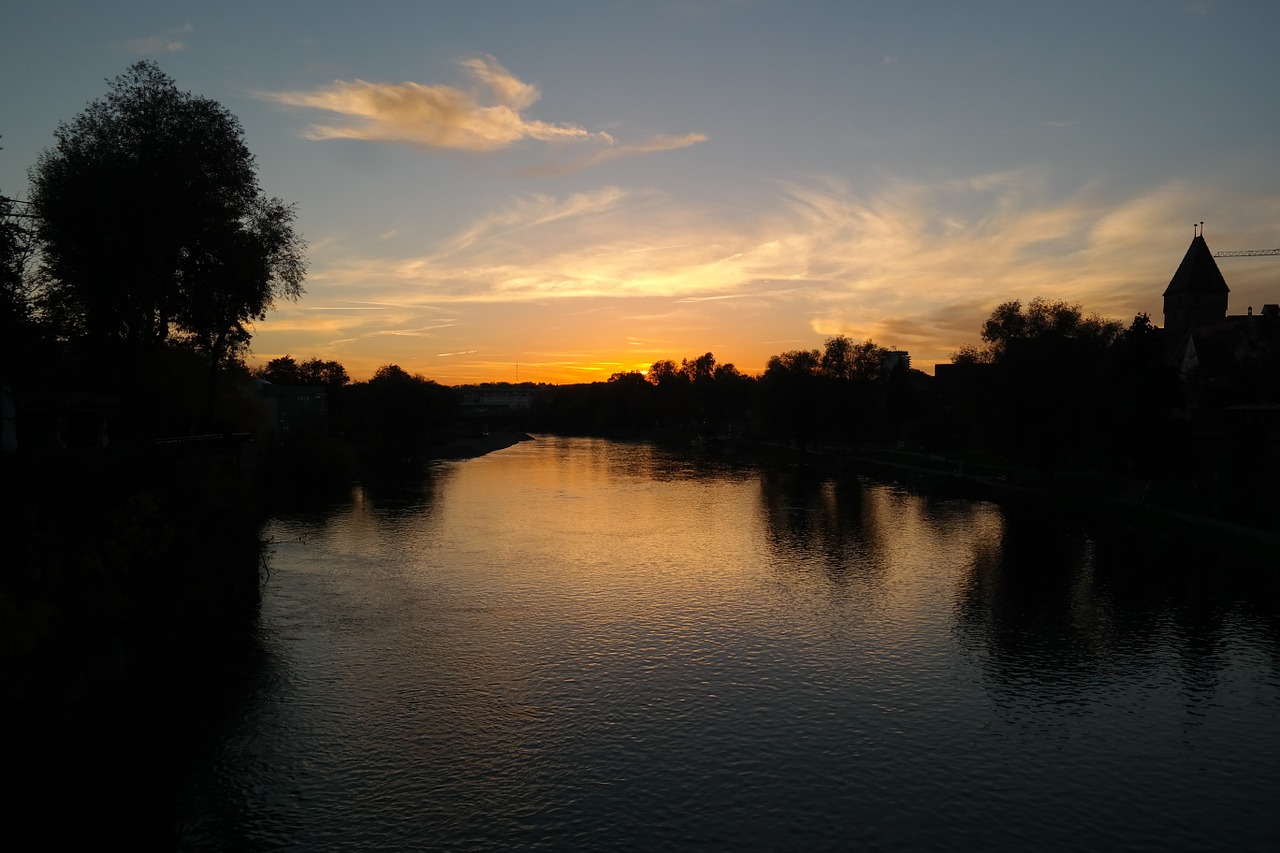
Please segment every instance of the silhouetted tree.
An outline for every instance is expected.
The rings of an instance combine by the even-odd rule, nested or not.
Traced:
[[[270,360],[255,373],[258,377],[274,384],[288,384],[322,386],[332,389],[342,387],[351,381],[349,375],[342,363],[332,360],[324,360],[315,357],[299,363],[290,355],[285,355]]]
[[[611,428],[648,428],[653,425],[655,414],[655,389],[640,372],[615,373],[609,379],[606,386],[607,398],[607,414],[605,425]]]
[[[1166,363],[1162,331],[1151,324],[1149,316],[1145,312],[1137,315],[1112,348],[1108,369],[1110,393],[1108,406],[1111,413],[1109,437],[1124,462],[1126,469],[1144,477],[1157,471],[1162,461],[1174,455],[1174,446],[1180,432],[1171,421],[1171,411],[1178,401],[1180,388],[1175,370]]]
[[[29,345],[34,331],[34,307],[32,297],[32,282],[28,267],[32,252],[31,235],[18,216],[17,204],[0,194],[0,380],[12,382],[18,370],[18,362]]]
[[[708,439],[716,435],[720,427],[720,419],[717,404],[715,375],[717,364],[715,357],[710,351],[694,359],[683,359],[681,369],[689,381],[690,415],[701,436]]]
[[[957,352],[956,362],[987,363],[996,366],[995,381],[1000,385],[999,414],[992,420],[1002,426],[1002,435],[987,436],[988,443],[1021,450],[1046,475],[1067,461],[1074,467],[1099,458],[1099,436],[1106,434],[1111,421],[1107,403],[1109,349],[1120,337],[1125,327],[1118,321],[1084,313],[1079,305],[1037,297],[1024,307],[1017,299],[998,305],[980,330],[984,346]]]
[[[834,379],[853,379],[852,354],[854,343],[851,339],[843,335],[839,335],[828,338],[825,342],[820,359],[820,371],[826,377]]]
[[[335,360],[322,360],[318,358],[312,358],[298,365],[298,374],[303,384],[314,385],[322,385],[331,389],[342,387],[350,382],[350,377],[343,365]]]
[[[957,351],[951,355],[951,362],[958,365],[991,364],[993,359],[993,353],[989,348],[967,343],[961,345]]]
[[[743,374],[732,364],[718,364],[713,353],[709,352],[692,359],[684,358],[678,366],[673,360],[660,360],[650,367],[645,379],[656,389],[657,424],[666,428],[697,429],[706,439],[716,436],[730,428],[731,423],[744,421],[751,405],[755,380]]]
[[[683,359],[681,368],[691,382],[697,382],[701,380],[709,380],[713,377],[716,366],[716,358],[710,351],[692,360]]]
[[[295,359],[290,354],[269,360],[259,373],[260,378],[274,384],[288,385],[293,384],[303,384],[299,367]]]
[[[753,377],[743,373],[732,363],[716,364],[713,376],[712,394],[713,408],[717,425],[734,432],[734,424],[738,424],[738,435],[748,418],[755,390],[756,381]]]
[[[887,350],[870,340],[855,342],[842,334],[825,340],[819,364],[819,371],[822,387],[819,404],[820,420],[826,431],[841,438],[857,440],[865,434],[883,407],[884,389],[875,387],[889,378],[886,363]]]
[[[817,349],[791,351],[770,357],[759,385],[759,390],[765,423],[774,433],[796,441],[803,451],[818,427],[818,390],[821,373],[821,354]]]
[[[277,199],[263,197],[239,120],[217,102],[180,91],[153,61],[141,61],[110,82],[108,93],[55,131],[55,146],[42,152],[31,172],[31,202],[41,243],[47,300],[65,336],[89,338],[97,357],[119,358],[125,371],[137,371],[147,352],[174,338],[188,339],[208,358],[212,371],[249,342],[248,322],[262,318],[277,299],[295,299],[301,294],[305,271],[304,242],[293,232],[294,209]]]
[[[423,450],[431,441],[432,432],[452,423],[455,412],[454,391],[420,375],[411,375],[397,365],[389,364],[379,368],[367,383],[358,383],[344,389],[343,408],[349,420],[347,432],[354,438],[367,444],[382,455],[390,457],[404,457]]]
[[[999,304],[982,326],[981,336],[985,344],[982,348],[962,347],[956,361],[968,360],[983,363],[998,363],[1008,355],[1011,345],[1016,348],[1019,341],[1037,342],[1071,340],[1081,341],[1086,348],[1105,349],[1119,338],[1124,328],[1120,322],[1093,314],[1085,316],[1080,305],[1037,297],[1024,307],[1018,299]]]
[[[647,380],[657,387],[657,420],[659,426],[671,428],[683,428],[689,425],[691,418],[692,399],[689,374],[682,366],[678,366],[671,360],[660,360],[652,365],[647,374]]]
[[[854,345],[852,353],[852,379],[857,382],[877,382],[887,379],[890,371],[887,365],[887,356],[889,351],[870,340],[865,340]]]

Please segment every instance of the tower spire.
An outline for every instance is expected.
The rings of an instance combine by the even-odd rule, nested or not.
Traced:
[[[1222,321],[1226,314],[1229,289],[1203,237],[1204,221],[1193,223],[1194,238],[1164,293],[1165,329],[1177,337],[1188,331]]]

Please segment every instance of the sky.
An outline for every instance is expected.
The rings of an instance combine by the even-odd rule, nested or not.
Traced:
[[[1200,222],[1213,251],[1280,248],[1280,4],[1270,0],[1107,0],[1103,2],[806,2],[763,0],[681,0],[565,2],[83,2],[5,0],[0,50],[0,193],[25,199],[28,171],[60,122],[71,120],[133,62],[151,58],[186,91],[216,100],[240,118],[265,193],[297,205],[297,228],[308,243],[309,275],[301,300],[279,304],[254,330],[251,363],[278,357],[337,359],[359,380],[389,362],[447,385],[485,381],[580,382],[707,353],[748,373],[762,373],[771,354],[817,347],[837,333],[908,352],[925,372],[971,342],[996,304],[1012,299],[1062,299],[1127,323],[1141,311],[1162,325],[1161,296]],[[1280,300],[1280,257],[1220,259],[1234,314]]]

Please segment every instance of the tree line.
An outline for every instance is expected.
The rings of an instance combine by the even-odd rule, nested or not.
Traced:
[[[997,306],[979,331],[981,343],[963,346],[935,377],[909,368],[904,360],[873,341],[831,335],[820,348],[787,351],[771,356],[762,374],[750,375],[711,354],[654,362],[647,371],[617,372],[605,381],[567,385],[496,385],[528,390],[528,407],[482,412],[480,424],[569,434],[654,435],[704,443],[767,442],[799,450],[892,447],[951,457],[977,451],[1044,474],[1072,467],[1150,473],[1170,450],[1180,428],[1173,415],[1182,398],[1177,376],[1166,362],[1160,331],[1141,313],[1128,326],[1062,301],[1036,299],[1027,304],[1012,300]],[[351,383],[341,363],[312,358],[300,362],[288,356],[270,361],[254,375],[267,381],[329,388],[330,431],[361,446],[400,454],[420,452],[451,425],[471,416],[463,402],[466,388],[449,388],[393,365],[383,366],[369,381]]]
[[[219,103],[180,90],[153,62],[139,62],[109,83],[107,94],[54,132],[54,143],[31,168],[29,202],[0,198],[0,376],[48,440],[59,407],[111,424],[111,439],[242,430],[261,423],[263,412],[246,389],[251,380],[324,387],[329,407],[323,433],[390,457],[418,453],[465,422],[477,429],[499,420],[521,428],[614,434],[653,431],[709,442],[752,439],[800,448],[886,443],[944,456],[980,451],[1043,472],[1082,466],[1150,475],[1168,471],[1170,460],[1189,457],[1188,411],[1275,402],[1279,371],[1274,351],[1228,377],[1208,377],[1192,392],[1167,360],[1169,343],[1145,314],[1126,325],[1061,300],[1008,301],[996,307],[978,331],[980,342],[963,346],[929,378],[875,343],[833,335],[821,347],[776,353],[760,375],[749,375],[707,353],[586,384],[532,387],[527,410],[469,412],[458,391],[386,364],[368,382],[352,382],[342,364],[321,358],[272,360],[254,375],[245,362],[253,324],[277,303],[301,297],[307,262],[292,206],[263,192],[239,121]]]

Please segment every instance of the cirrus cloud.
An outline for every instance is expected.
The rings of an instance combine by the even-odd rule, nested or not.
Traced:
[[[482,350],[473,361],[424,366],[438,379],[472,381],[517,360],[532,368],[531,351],[572,345],[588,363],[640,369],[655,360],[708,349],[750,371],[759,371],[778,349],[815,346],[827,335],[843,334],[909,350],[916,366],[927,369],[976,337],[993,307],[1007,299],[1060,298],[1124,321],[1145,310],[1159,323],[1160,295],[1190,236],[1169,225],[1170,210],[1210,210],[1224,247],[1262,245],[1280,217],[1280,204],[1264,197],[1248,199],[1246,216],[1212,183],[1168,182],[1125,193],[1104,180],[1074,185],[1043,169],[1021,168],[948,180],[891,179],[860,192],[841,179],[817,177],[775,184],[775,195],[752,215],[726,222],[674,195],[612,186],[563,195],[524,193],[404,257],[387,257],[372,238],[365,252],[320,251],[312,277],[313,296],[342,294],[343,306],[377,304],[383,311],[306,311],[304,306],[284,305],[262,328],[281,350],[325,347],[340,334],[350,364],[414,357],[413,340],[430,337],[445,351]],[[1233,311],[1274,298],[1265,269],[1240,265],[1229,271]],[[566,379],[568,352],[558,352],[534,376]]]

